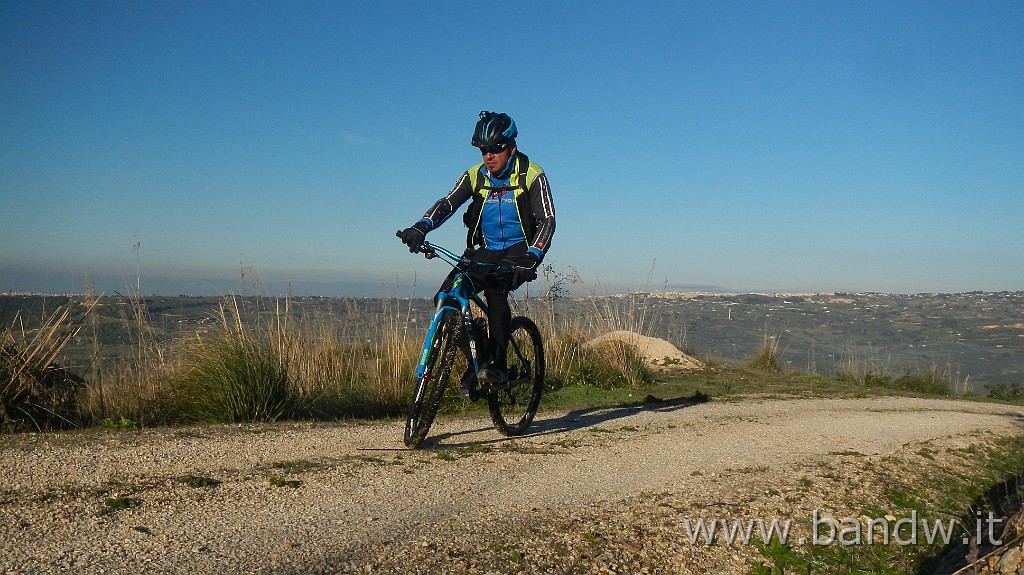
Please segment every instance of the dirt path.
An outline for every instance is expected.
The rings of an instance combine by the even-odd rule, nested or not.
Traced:
[[[652,405],[546,415],[536,422],[534,435],[513,440],[500,438],[486,419],[445,419],[434,425],[428,449],[411,452],[401,447],[399,423],[291,424],[0,437],[0,573],[305,573],[419,571],[426,572],[535,572],[539,565],[566,572],[626,569],[637,561],[663,571],[699,573],[713,563],[717,572],[746,572],[752,550],[685,545],[675,522],[654,520],[665,508],[695,518],[708,509],[765,510],[778,516],[829,507],[830,480],[854,490],[877,475],[858,477],[861,470],[885,463],[907,466],[922,448],[935,455],[998,435],[1024,434],[1024,408],[972,402],[882,398],[878,399],[745,400],[735,403]],[[217,487],[192,487],[175,479],[187,474],[221,481]],[[138,506],[106,513],[105,501],[118,496]]]

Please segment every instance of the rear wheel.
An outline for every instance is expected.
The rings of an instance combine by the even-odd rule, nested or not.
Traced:
[[[445,310],[429,345],[423,375],[418,381],[410,405],[406,422],[404,441],[408,447],[417,448],[425,438],[440,406],[458,348],[458,340],[461,335],[462,316],[453,310]]]
[[[542,342],[539,330],[530,319],[521,316],[511,319],[511,335],[507,349],[508,383],[489,390],[487,396],[490,414],[497,430],[504,435],[512,436],[524,433],[531,423],[536,413],[544,384],[544,359]]]

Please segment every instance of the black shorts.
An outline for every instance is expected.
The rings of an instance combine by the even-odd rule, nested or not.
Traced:
[[[472,270],[469,275],[473,281],[476,293],[483,291],[503,291],[507,298],[507,293],[515,290],[524,283],[532,281],[538,277],[536,270],[526,270],[520,269],[510,276],[503,276],[492,274],[483,274]],[[525,242],[520,242],[504,250],[467,249],[463,256],[475,262],[485,264],[497,264],[508,256],[524,255],[529,247]],[[443,283],[439,291],[445,291],[450,288],[457,272],[454,268]]]

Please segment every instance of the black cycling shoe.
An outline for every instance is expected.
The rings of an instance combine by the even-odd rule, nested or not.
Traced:
[[[483,383],[492,386],[501,386],[506,384],[509,380],[508,373],[504,370],[493,367],[486,367],[481,369],[477,374],[478,379]]]

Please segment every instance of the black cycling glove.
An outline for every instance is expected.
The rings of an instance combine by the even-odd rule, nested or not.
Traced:
[[[411,227],[404,229],[399,235],[403,243],[409,247],[410,253],[415,253],[419,251],[425,240],[425,234],[429,231],[429,227],[424,222],[418,222]]]

